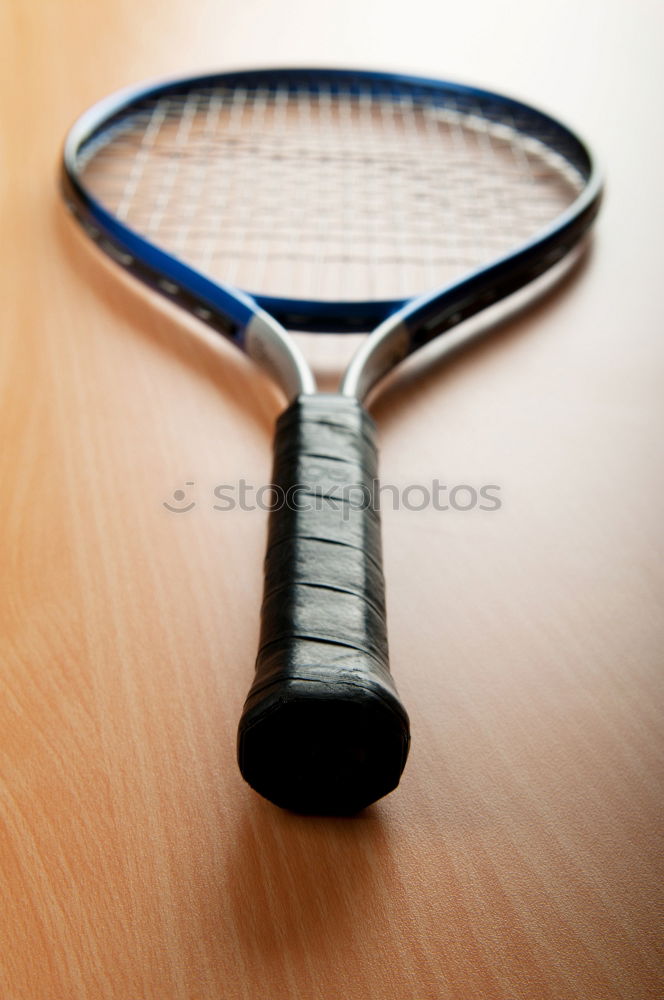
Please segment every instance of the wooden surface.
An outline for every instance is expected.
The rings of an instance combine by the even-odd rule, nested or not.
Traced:
[[[653,1],[409,3],[363,0],[308,2],[6,0],[2,8],[2,159],[1,379],[0,994],[3,1000],[314,1000],[645,1000],[664,996],[662,953],[661,525],[662,123],[654,95],[661,89],[662,8]],[[609,191],[592,252],[573,280],[539,308],[448,360],[435,353],[405,371],[374,404],[383,446],[382,475],[392,482],[500,483],[503,506],[497,513],[385,512],[384,529],[393,671],[413,721],[412,757],[398,792],[354,820],[304,819],[275,810],[245,787],[234,764],[235,731],[256,648],[265,522],[263,513],[214,511],[210,489],[220,482],[267,480],[271,429],[281,401],[246,361],[122,279],[80,238],[59,204],[55,178],[60,141],[71,120],[96,97],[152,75],[272,63],[376,66],[458,78],[517,94],[573,122],[597,146],[608,169]],[[172,515],[161,504],[186,483],[197,508]],[[332,347],[322,346],[318,362],[329,367]]]

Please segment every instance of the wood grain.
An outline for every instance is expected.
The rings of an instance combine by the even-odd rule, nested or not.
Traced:
[[[661,328],[662,130],[650,98],[661,79],[662,8],[652,2],[477,3],[454,6],[372,0],[273,3],[163,0],[35,3],[8,0],[0,15],[6,54],[1,65],[3,249],[0,354],[2,475],[0,728],[0,996],[5,1000],[315,1000],[646,1000],[664,995],[662,955],[662,736]],[[522,96],[572,120],[598,146],[608,167],[609,193],[592,251],[572,281],[541,306],[457,354],[432,351],[395,378],[373,405],[383,440],[383,477],[393,483],[499,483],[503,505],[499,512],[385,511],[384,527],[393,671],[414,723],[412,756],[399,791],[354,820],[303,819],[272,808],[244,786],[234,763],[235,729],[255,656],[265,524],[261,511],[215,512],[210,491],[220,482],[267,480],[271,426],[282,402],[246,361],[122,277],[78,235],[59,204],[55,177],[61,137],[74,117],[98,96],[144,77],[208,68],[274,63],[372,65],[464,79]],[[161,504],[189,480],[196,508],[172,515]],[[339,366],[331,340],[311,352],[325,372]]]

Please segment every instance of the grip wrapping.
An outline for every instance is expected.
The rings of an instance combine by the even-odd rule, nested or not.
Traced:
[[[254,682],[247,698],[238,732],[238,762],[243,776],[253,788],[276,804],[303,813],[343,814],[355,812],[391,791],[397,786],[409,749],[409,723],[389,671],[379,513],[373,501],[377,479],[377,455],[373,422],[358,400],[334,395],[299,396],[278,419],[275,437],[273,479],[274,503],[270,512],[260,641]]]

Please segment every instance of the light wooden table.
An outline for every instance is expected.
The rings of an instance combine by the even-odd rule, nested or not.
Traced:
[[[98,0],[6,0],[2,8],[2,268],[1,384],[2,582],[0,693],[0,997],[4,1000],[549,1000],[644,1000],[662,997],[661,497],[662,219],[661,7],[654,2],[479,0],[454,6],[422,0],[271,0]],[[234,764],[235,731],[256,648],[265,522],[262,512],[214,512],[209,491],[219,482],[266,482],[277,396],[232,349],[213,343],[119,275],[81,240],[59,204],[55,178],[59,146],[69,122],[96,97],[151,75],[269,63],[377,66],[458,78],[520,95],[572,121],[597,146],[608,168],[608,196],[591,254],[573,281],[544,305],[450,360],[434,355],[406,370],[374,404],[383,444],[382,474],[392,482],[500,483],[504,507],[494,514],[386,511],[384,523],[393,671],[412,718],[413,752],[399,791],[355,820],[304,819],[275,810],[245,787]],[[198,506],[186,515],[170,515],[161,504],[186,482]],[[318,363],[329,366],[332,347],[322,345]]]

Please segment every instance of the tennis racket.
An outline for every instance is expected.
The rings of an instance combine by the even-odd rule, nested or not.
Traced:
[[[409,749],[409,723],[389,671],[378,505],[350,501],[349,486],[369,497],[377,477],[376,430],[362,402],[378,381],[406,356],[474,314],[522,289],[564,258],[586,233],[598,210],[602,184],[587,146],[556,119],[512,99],[453,83],[380,73],[313,69],[236,72],[163,82],[121,92],[97,104],[76,122],[65,141],[63,175],[64,197],[87,233],[118,264],[231,340],[276,380],[289,402],[276,427],[273,481],[278,496],[287,498],[270,511],[260,643],[254,678],[238,728],[238,762],[246,782],[275,804],[301,812],[339,814],[356,812],[397,787]],[[319,393],[306,359],[286,331],[371,332],[350,362],[337,394]]]

